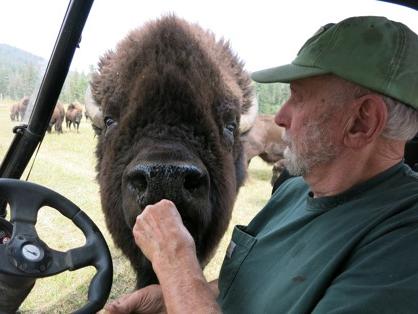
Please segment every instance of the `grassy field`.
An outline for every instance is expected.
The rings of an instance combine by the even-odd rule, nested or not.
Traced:
[[[65,196],[87,213],[98,226],[104,235],[110,248],[114,266],[114,274],[113,283],[110,299],[114,299],[124,293],[133,290],[135,278],[128,262],[119,250],[115,248],[110,236],[106,229],[100,204],[98,184],[95,180],[95,159],[94,152],[96,141],[90,124],[83,120],[80,126],[80,133],[64,129],[64,134],[59,135],[54,132],[45,136],[28,181],[34,182],[50,188]],[[34,288],[29,296],[21,306],[21,313],[68,313],[77,309],[86,302],[88,285],[94,273],[94,268],[90,267],[78,271],[62,273],[56,276],[37,280]],[[245,185],[241,189],[236,202],[230,226],[221,243],[217,253],[204,271],[208,281],[217,278],[231,234],[232,228],[235,224],[246,224],[266,202],[270,195],[271,189],[270,182],[271,168],[260,159],[256,158],[250,163],[249,176]],[[70,221],[53,210],[46,207],[40,210],[36,227],[40,236],[50,247],[63,251],[83,245],[84,241],[84,236]],[[9,118],[9,104],[0,104],[0,160],[2,160],[13,137],[12,128],[19,122],[11,122]],[[26,178],[28,167],[22,178]]]

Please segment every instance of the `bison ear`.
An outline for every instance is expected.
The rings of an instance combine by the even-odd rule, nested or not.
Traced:
[[[92,125],[94,130],[96,134],[100,134],[103,129],[105,128],[102,111],[100,106],[96,103],[92,96],[91,88],[92,87],[88,86],[86,91],[85,98],[85,103],[86,111],[92,122]]]
[[[246,111],[241,113],[240,124],[240,125],[239,129],[241,134],[251,129],[255,122],[256,118],[258,114],[258,102],[256,96],[254,95],[251,99],[251,104],[248,106]],[[242,110],[245,110],[245,104],[242,108]]]

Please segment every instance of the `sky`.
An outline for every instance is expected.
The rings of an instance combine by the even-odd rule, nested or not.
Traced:
[[[278,0],[209,0],[205,1],[179,0],[95,0],[83,32],[81,44],[73,59],[72,70],[88,71],[89,65],[96,65],[100,57],[105,51],[113,49],[118,41],[125,37],[129,31],[165,14],[172,13],[212,31],[217,37],[229,40],[232,48],[244,62],[246,69],[250,72],[291,62],[304,42],[322,26],[330,22],[337,22],[348,17],[358,15],[378,15],[402,22],[418,33],[418,12],[408,8],[375,0],[292,0],[288,1]],[[49,60],[52,49],[68,4],[67,0],[0,0],[0,43],[5,43],[25,50]]]

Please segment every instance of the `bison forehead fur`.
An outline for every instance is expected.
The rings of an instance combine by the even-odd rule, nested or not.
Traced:
[[[174,16],[166,16],[132,32],[119,43],[115,51],[106,53],[100,60],[98,72],[94,75],[91,83],[92,97],[95,103],[100,106],[105,122],[99,138],[96,152],[98,160],[97,167],[102,205],[108,228],[115,242],[129,258],[137,273],[137,286],[141,287],[158,281],[150,265],[135,245],[131,231],[135,218],[147,204],[154,203],[164,198],[172,200],[176,204],[185,225],[195,239],[198,258],[202,267],[208,262],[227,227],[238,190],[245,177],[245,167],[240,139],[239,125],[245,114],[252,111],[252,91],[248,74],[243,69],[243,64],[231,50],[228,43],[216,40],[213,34]]]

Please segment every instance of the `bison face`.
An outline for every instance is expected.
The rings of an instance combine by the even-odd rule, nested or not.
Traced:
[[[138,287],[157,282],[151,266],[135,245],[131,231],[136,217],[148,204],[152,204],[164,198],[169,199],[176,204],[185,225],[195,239],[198,258],[202,267],[207,263],[228,225],[236,196],[245,176],[245,167],[240,139],[239,125],[244,113],[257,113],[251,109],[251,91],[249,78],[225,43],[216,43],[212,35],[197,27],[171,16],[162,19],[132,33],[119,45],[116,53],[108,53],[101,61],[99,72],[92,78],[92,99],[86,99],[86,107],[93,121],[101,121],[94,126],[99,132],[99,139],[96,153],[98,158],[97,168],[103,209],[108,227],[116,243],[129,258],[138,275]],[[90,104],[99,104],[99,109],[89,110]]]

